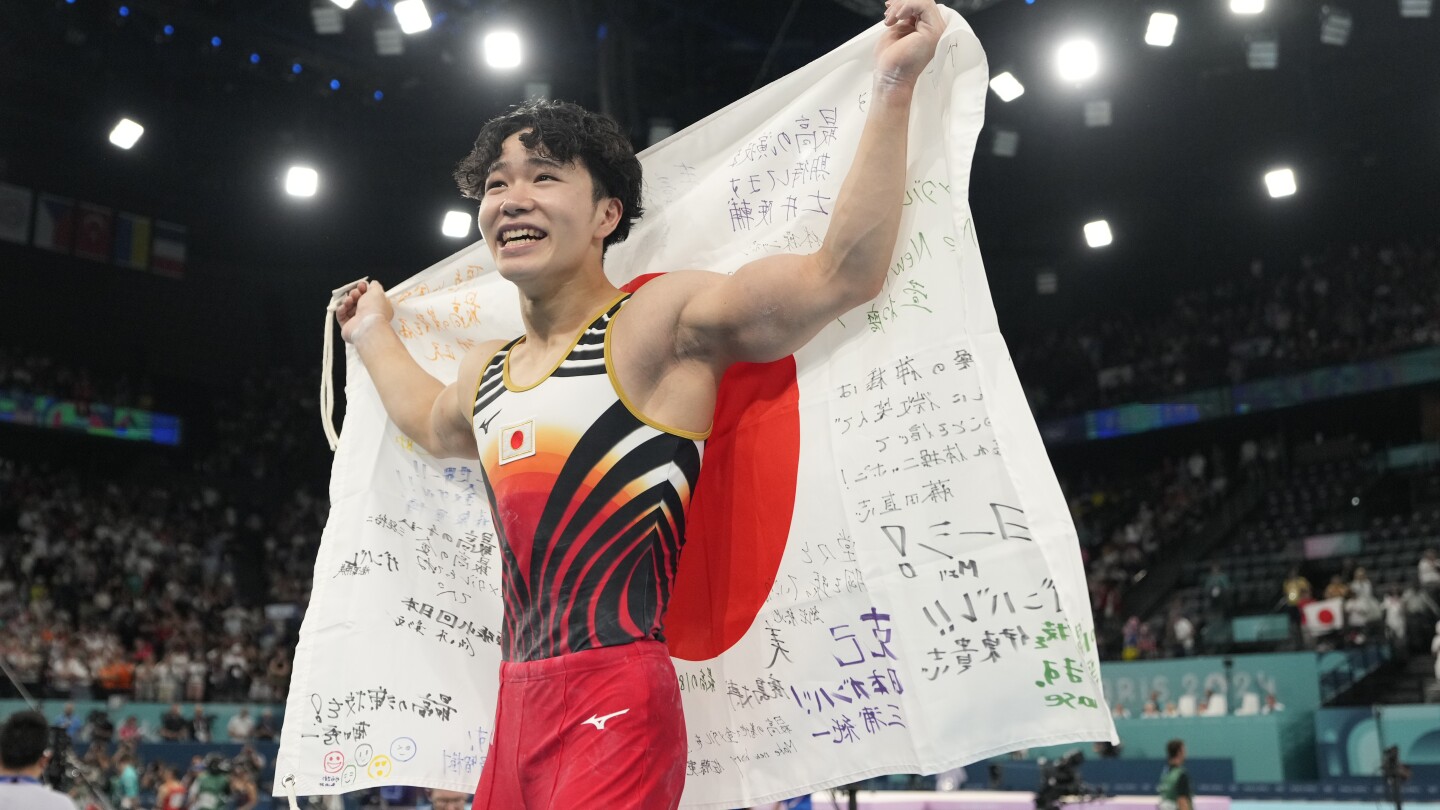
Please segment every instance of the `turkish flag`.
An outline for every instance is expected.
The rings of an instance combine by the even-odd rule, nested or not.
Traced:
[[[1324,600],[1318,600],[1305,605],[1303,609],[1303,620],[1305,628],[1312,634],[1317,634],[1341,629],[1344,625],[1343,598],[1333,598]]]

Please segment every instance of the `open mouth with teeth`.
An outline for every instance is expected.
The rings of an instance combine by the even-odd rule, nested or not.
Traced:
[[[546,233],[534,228],[515,228],[503,231],[500,235],[500,243],[502,247],[531,243],[538,241],[546,237]]]

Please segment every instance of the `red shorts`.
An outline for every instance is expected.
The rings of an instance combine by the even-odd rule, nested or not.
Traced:
[[[686,733],[676,674],[666,645],[650,640],[596,649],[536,661],[501,664],[499,694],[494,732],[473,803],[473,810],[567,810],[571,808],[634,808],[638,810],[672,810],[678,806],[686,772]]]

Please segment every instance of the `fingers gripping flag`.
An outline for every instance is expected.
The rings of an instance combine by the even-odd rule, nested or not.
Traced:
[[[901,234],[882,295],[833,322],[791,359],[732,369],[723,380],[666,629],[685,704],[688,742],[684,807],[726,808],[778,799],[883,773],[936,772],[1019,747],[1116,737],[1102,695],[1085,584],[1072,524],[996,323],[967,203],[970,161],[981,124],[988,75],[983,52],[963,19],[946,8],[948,28],[914,98]],[[324,795],[388,783],[473,790],[493,727],[501,605],[496,540],[475,462],[430,458],[388,422],[364,366],[347,351],[346,419],[331,482],[332,504],[297,653],[278,766],[277,791]],[[605,261],[613,282],[632,288],[658,272],[698,267],[729,273],[757,257],[818,248],[867,112],[876,27],[804,69],[745,98],[643,153],[648,215]],[[394,288],[395,328],[418,361],[440,380],[454,379],[461,355],[482,340],[522,333],[516,291],[493,271],[487,249],[478,243]]]

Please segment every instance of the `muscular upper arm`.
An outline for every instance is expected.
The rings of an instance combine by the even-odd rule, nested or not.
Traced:
[[[682,354],[703,357],[724,366],[734,362],[769,362],[792,354],[817,334],[829,322],[879,293],[837,274],[824,254],[779,254],[748,263],[731,275],[691,271],[676,275],[675,284],[683,296],[676,323],[677,344]]]
[[[431,417],[434,448],[428,448],[437,457],[478,459],[478,450],[472,423],[474,399],[480,376],[489,360],[504,342],[497,340],[480,344],[468,351],[462,359],[457,379],[441,391],[435,402]]]

